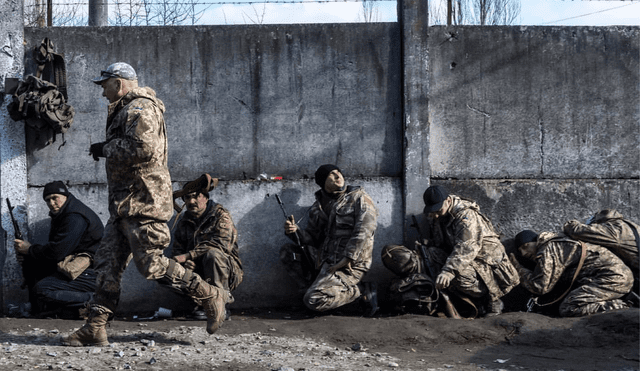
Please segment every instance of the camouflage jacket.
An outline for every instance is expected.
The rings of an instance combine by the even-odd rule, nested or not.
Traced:
[[[189,254],[190,260],[194,260],[204,254],[211,249],[217,249],[229,255],[241,266],[241,262],[239,257],[238,240],[238,234],[231,217],[230,213],[222,206],[209,200],[204,214],[198,219],[193,218],[188,212],[183,215],[177,226],[173,241],[173,256],[184,254]]]
[[[537,252],[535,260],[536,265],[533,271],[520,266],[518,270],[521,278],[521,285],[533,294],[539,296],[551,292],[558,283],[564,291],[570,285],[578,265],[582,252],[582,248],[579,241],[573,240],[561,233],[541,232],[537,241]],[[577,285],[588,283],[601,276],[604,281],[613,272],[627,275],[631,274],[628,267],[610,251],[604,247],[584,242],[587,252],[583,266],[576,279]]]
[[[498,233],[494,229],[490,220],[480,212],[479,206],[475,202],[451,195],[453,202],[450,212],[446,216],[433,220],[431,226],[430,244],[443,249],[449,254],[442,270],[454,274],[470,266],[478,273],[489,290],[490,296],[498,298],[503,296],[519,283],[518,273],[509,260],[504,247],[500,241]]]
[[[155,95],[154,91],[147,87],[137,87],[119,100],[109,105],[106,132],[106,143],[103,149],[106,160],[106,169],[109,191],[109,210],[111,218],[120,217],[136,217],[149,218],[161,221],[168,221],[173,214],[171,180],[167,165],[168,144],[164,119],[164,105]]]
[[[298,232],[302,244],[315,247],[318,251],[316,264],[318,268],[325,262],[332,265],[346,257],[354,261],[352,268],[364,274],[371,266],[375,231],[377,226],[377,211],[371,197],[360,187],[348,186],[345,192],[341,194],[335,199],[331,199],[327,204],[327,210],[322,210],[322,197],[331,197],[321,190],[315,193],[316,201],[312,206],[309,212],[309,220],[306,228]]]
[[[637,275],[639,270],[638,257],[638,247],[635,235],[632,229],[633,227],[640,234],[640,226],[630,221],[624,219],[620,213],[614,210],[603,210],[596,214],[597,217],[589,224],[583,224],[576,220],[572,220],[564,224],[563,230],[565,234],[574,239],[591,243],[606,247],[625,262]]]

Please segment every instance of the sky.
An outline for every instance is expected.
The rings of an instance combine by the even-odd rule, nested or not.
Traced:
[[[212,4],[201,18],[200,24],[249,24],[300,23],[362,22],[364,18],[362,8],[362,2],[346,1],[309,2],[304,4],[270,3],[249,3],[250,0],[230,0],[234,4]],[[583,26],[640,25],[640,0],[614,1],[596,0],[592,1],[570,0],[521,0],[521,11],[519,19],[515,24],[520,25],[573,26]],[[375,10],[372,14],[375,21],[384,22],[396,22],[396,1],[375,1]],[[435,4],[446,0],[430,0]],[[204,0],[214,2],[223,2],[220,0]],[[239,4],[246,2],[246,6]],[[291,0],[278,0],[284,2]]]

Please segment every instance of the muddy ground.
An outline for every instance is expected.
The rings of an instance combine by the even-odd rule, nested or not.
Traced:
[[[366,370],[577,370],[639,370],[639,325],[640,311],[636,308],[580,318],[556,318],[534,313],[508,313],[495,317],[470,320],[457,320],[420,315],[380,315],[374,318],[365,318],[352,314],[317,315],[298,311],[232,311],[231,317],[215,335],[208,335],[204,328],[205,322],[179,318],[143,321],[117,317],[108,328],[110,346],[76,348],[60,346],[60,337],[81,326],[84,321],[55,319],[0,318],[0,370],[214,370],[235,371],[272,370],[285,371]]]

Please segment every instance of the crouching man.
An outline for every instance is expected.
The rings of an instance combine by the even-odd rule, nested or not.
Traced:
[[[511,261],[519,272],[521,285],[537,297],[554,291],[554,297],[544,301],[536,299],[537,304],[543,306],[559,302],[559,315],[565,317],[577,317],[611,310],[628,308],[629,304],[620,299],[631,291],[633,283],[633,276],[631,270],[617,257],[604,247],[571,239],[560,233],[545,232],[538,234],[528,229],[516,234],[515,241],[519,256],[536,264],[532,271],[522,266],[514,253],[510,255]]]
[[[337,308],[360,299],[365,306],[365,315],[372,316],[377,310],[377,294],[375,284],[360,282],[371,266],[374,235],[377,225],[377,211],[372,200],[362,187],[346,185],[342,172],[337,166],[330,164],[319,166],[315,174],[315,182],[322,188],[315,193],[316,200],[310,209],[308,223],[306,229],[300,229],[291,218],[285,221],[284,229],[287,236],[299,245],[288,244],[282,247],[280,254],[283,263],[290,273],[301,272],[301,260],[289,258],[301,254],[300,246],[310,247],[314,250],[310,255],[315,261],[315,269],[318,273],[304,295],[303,302],[310,309],[321,312]],[[300,275],[292,274],[293,279],[301,279]]]
[[[187,209],[177,223],[174,235],[172,252],[173,259],[188,269],[192,270],[201,276],[205,281],[223,291],[227,295],[226,304],[233,302],[233,297],[230,293],[242,282],[243,273],[238,246],[238,234],[230,214],[224,207],[209,198],[209,192],[215,188],[218,180],[205,174],[198,179],[187,183],[183,189],[173,194],[182,198]],[[199,306],[194,312],[195,318],[206,320],[206,314]]]
[[[22,263],[23,275],[29,291],[29,298],[33,315],[69,315],[73,318],[78,316],[78,309],[91,299],[96,286],[96,273],[93,269],[93,258],[102,237],[104,225],[96,213],[70,193],[64,183],[59,180],[44,185],[43,197],[50,211],[49,214],[51,221],[48,242],[44,244],[33,244],[25,240],[14,239],[15,254]]]
[[[422,196],[425,204],[424,211],[431,223],[425,258],[429,261],[430,269],[419,266],[423,259],[404,246],[392,245],[385,246],[382,252],[382,258],[385,266],[398,274],[408,275],[418,273],[424,273],[432,275],[438,290],[449,290],[457,295],[469,297],[483,309],[486,316],[498,315],[502,313],[503,305],[501,298],[520,282],[517,272],[510,261],[496,231],[488,218],[480,212],[479,206],[473,201],[451,194],[442,186],[435,185],[427,188]]]

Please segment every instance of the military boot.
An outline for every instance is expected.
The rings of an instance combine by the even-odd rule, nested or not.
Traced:
[[[158,281],[162,284],[167,284],[181,291],[193,299],[198,305],[202,305],[207,318],[207,332],[212,335],[221,325],[225,318],[225,306],[228,296],[227,291],[210,285],[206,282],[196,273],[189,269],[185,268],[173,260],[169,260],[168,266],[164,276]]]
[[[493,300],[490,300],[486,308],[486,312],[485,317],[489,317],[496,316],[502,314],[502,310],[504,309],[504,304],[501,299],[497,299]]]
[[[214,334],[222,324],[225,319],[225,315],[226,311],[225,307],[227,296],[228,296],[225,291],[209,284],[203,280],[198,275],[194,275],[193,290],[191,293],[192,298],[197,301],[201,302],[207,318],[207,325],[206,329],[209,334]]]
[[[106,331],[106,326],[108,318],[111,313],[108,309],[101,307],[92,307],[86,322],[81,328],[62,340],[63,345],[72,346],[108,346],[109,344]]]

